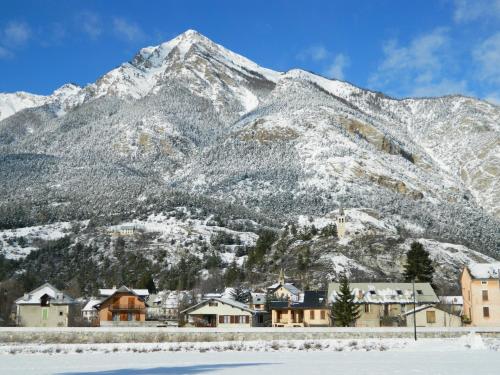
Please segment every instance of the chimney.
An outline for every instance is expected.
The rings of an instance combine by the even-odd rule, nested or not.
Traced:
[[[291,300],[289,295],[287,299],[288,305],[289,309],[291,305]]]

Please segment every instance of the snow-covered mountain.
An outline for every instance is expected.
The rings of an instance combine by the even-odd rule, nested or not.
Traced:
[[[500,158],[500,107],[476,99],[460,96],[398,100],[336,80],[331,80],[299,69],[283,72],[269,70],[217,44],[195,31],[188,31],[159,46],[142,48],[133,58],[85,87],[66,85],[46,97],[20,93],[0,95],[0,226],[6,228],[97,218],[101,221],[133,220],[180,206],[226,218],[245,218],[276,229],[302,215],[324,216],[340,207],[371,209],[394,225],[399,236],[456,244],[492,256],[499,256],[500,189],[498,185]]]

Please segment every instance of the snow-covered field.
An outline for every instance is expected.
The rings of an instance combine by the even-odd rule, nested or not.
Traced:
[[[0,346],[0,374],[107,374],[209,374],[294,374],[410,374],[497,374],[500,363],[500,339],[482,339],[479,335],[471,334],[457,339],[422,339],[416,342],[406,339],[327,340],[307,341],[246,342],[242,343],[229,342],[150,344],[136,344],[38,345],[17,347],[11,346]]]

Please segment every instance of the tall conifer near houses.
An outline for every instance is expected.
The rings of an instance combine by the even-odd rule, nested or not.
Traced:
[[[350,288],[349,282],[347,277],[344,272],[340,277],[340,287],[335,299],[332,304],[331,315],[333,319],[334,325],[338,326],[342,326],[346,327],[353,326],[355,322],[360,316],[359,310],[359,306],[354,303],[354,296]]]
[[[434,270],[430,257],[429,252],[424,249],[423,245],[418,242],[413,242],[410,249],[407,254],[407,259],[406,263],[404,267],[404,277],[407,282],[410,282],[414,280],[417,282],[427,282],[432,283],[433,278]]]

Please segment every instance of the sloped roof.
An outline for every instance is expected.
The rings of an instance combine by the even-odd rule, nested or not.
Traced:
[[[439,296],[440,303],[450,305],[463,305],[463,296]]]
[[[140,299],[144,301],[146,297],[135,292],[137,290],[129,288],[125,286],[121,286],[120,288],[116,289],[112,289],[113,293],[105,298],[99,303],[95,307],[99,309],[102,304],[110,299],[117,293],[128,293],[136,296]]]
[[[251,313],[255,313],[255,311],[251,309],[245,304],[231,299],[219,298],[210,298],[188,308],[180,312],[182,313],[186,313],[212,301],[216,301],[221,303],[226,304],[239,309],[250,312]]]
[[[452,312],[445,310],[433,304],[427,304],[419,306],[418,306],[414,309],[409,310],[402,314],[404,316],[414,314],[414,312],[417,312],[429,309],[429,308],[433,308],[444,312],[447,314],[458,316],[460,315],[454,314]]]
[[[122,288],[126,288],[128,290],[126,291],[132,290],[137,295],[142,297],[146,297],[150,295],[148,289],[130,289],[124,286],[123,285],[120,289]],[[113,294],[119,289],[117,289],[115,288],[107,289],[103,288],[105,289],[99,289],[99,295],[103,297],[107,297]]]
[[[270,304],[271,309],[284,309],[282,308],[299,309],[324,308],[327,302],[327,291],[305,291],[303,301],[298,302],[290,301],[290,303],[287,301],[272,301]]]
[[[489,279],[493,278],[498,279],[500,276],[500,261],[495,263],[475,263],[471,264],[467,267],[472,277],[476,279]]]
[[[266,294],[264,293],[251,293],[252,299],[252,304],[265,304],[266,302]]]
[[[268,287],[269,290],[273,290],[273,291],[279,288],[280,287],[282,287],[289,291],[290,293],[294,295],[298,295],[300,294],[300,290],[294,285],[290,283],[280,284],[282,283],[275,283]]]
[[[83,308],[82,311],[94,311],[97,309],[93,308],[100,303],[101,303],[101,300],[99,299],[90,299]]]
[[[404,304],[413,303],[413,288],[412,283],[351,283],[350,287],[355,297],[354,303],[387,304]],[[439,300],[430,283],[415,283],[416,297],[416,302],[420,304],[423,303],[438,303]],[[330,303],[334,301],[339,290],[340,283],[330,283],[328,295]]]
[[[46,283],[21,297],[14,302],[17,304],[39,304],[42,296],[46,295],[50,297],[50,304],[72,304],[77,303],[73,298],[66,294],[60,291],[49,283]]]

